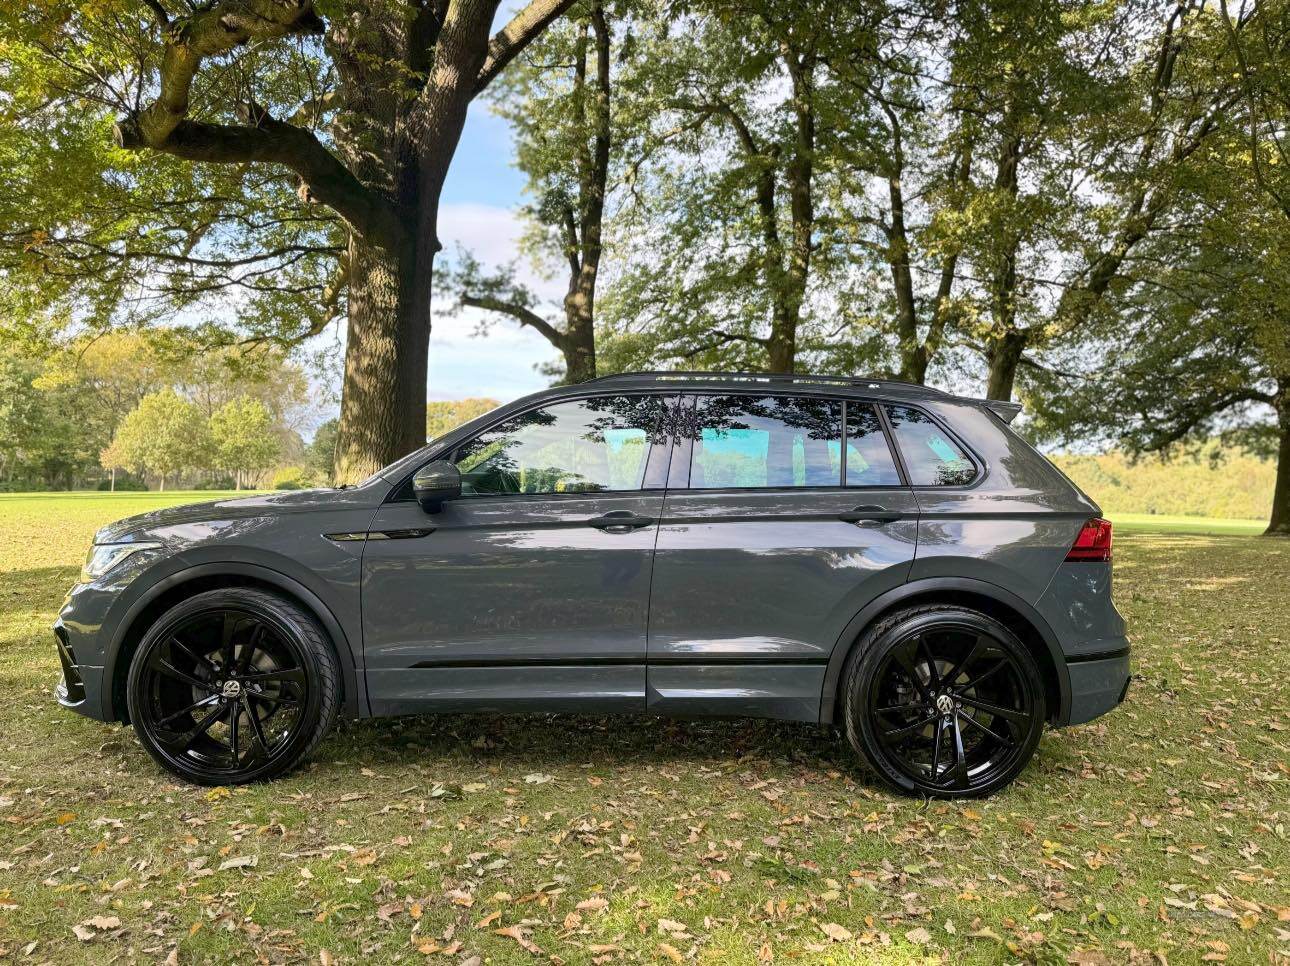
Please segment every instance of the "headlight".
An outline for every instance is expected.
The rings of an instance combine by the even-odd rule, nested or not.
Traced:
[[[134,542],[130,543],[104,544],[92,546],[81,572],[81,582],[91,582],[102,577],[132,554],[141,551],[159,549],[162,544],[151,542]]]

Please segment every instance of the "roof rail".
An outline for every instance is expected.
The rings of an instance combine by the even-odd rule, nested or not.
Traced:
[[[698,381],[741,383],[842,385],[862,388],[903,387],[938,395],[949,395],[942,390],[919,384],[893,379],[798,373],[685,371],[644,371],[615,374],[598,377],[583,384],[640,381],[658,381],[675,382]]]

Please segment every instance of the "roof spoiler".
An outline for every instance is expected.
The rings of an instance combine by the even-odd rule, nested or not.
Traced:
[[[980,401],[983,405],[997,416],[1006,424],[1011,424],[1016,417],[1022,410],[1022,404],[1014,402],[988,399]]]

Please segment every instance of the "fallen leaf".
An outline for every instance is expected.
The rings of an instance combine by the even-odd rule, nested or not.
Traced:
[[[237,868],[255,868],[258,864],[258,856],[253,855],[251,856],[239,856],[226,860],[220,864],[219,869],[221,871]]]
[[[850,930],[836,923],[825,923],[820,926],[821,930],[833,941],[838,942],[843,942],[851,940],[854,937]]]

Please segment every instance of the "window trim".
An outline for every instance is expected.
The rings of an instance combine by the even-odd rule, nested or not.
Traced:
[[[662,483],[650,484],[652,476],[658,477],[655,451],[665,448],[671,434],[668,418],[680,396],[673,390],[662,391],[642,387],[638,389],[622,389],[615,391],[592,391],[537,400],[530,406],[503,412],[507,407],[498,407],[500,415],[466,438],[455,442],[449,449],[432,452],[426,460],[417,464],[398,484],[392,487],[384,503],[401,503],[416,502],[411,490],[411,482],[416,473],[431,462],[446,461],[454,462],[461,449],[507,421],[528,413],[558,405],[608,397],[658,397],[663,404],[663,413],[655,429],[663,431],[647,435],[649,449],[645,457],[645,468],[642,486],[634,489],[516,494],[479,494],[463,495],[462,500],[482,498],[590,498],[666,491],[667,465],[662,468]]]
[[[902,456],[896,446],[894,436],[885,412],[884,404],[873,400],[857,399],[853,401],[870,407],[878,415],[879,424],[900,481],[896,488],[910,488],[909,479]],[[846,448],[849,438],[849,416],[848,401],[844,401],[843,416],[843,434],[842,489],[860,491],[869,490],[892,489],[892,486],[879,484],[850,486],[847,482],[846,473]]]
[[[936,492],[959,491],[974,488],[986,477],[986,464],[974,450],[963,441],[962,437],[949,428],[943,421],[923,407],[900,401],[885,400],[878,404],[879,411],[888,435],[889,442],[898,458],[902,474],[911,489]],[[973,467],[974,473],[972,479],[965,483],[947,484],[916,484],[912,482],[896,433],[887,411],[889,407],[899,407],[913,410],[922,414],[954,443]]]
[[[693,494],[717,493],[721,494],[777,492],[790,493],[830,493],[880,491],[910,488],[900,457],[882,411],[883,402],[875,398],[809,391],[768,391],[762,387],[740,387],[734,392],[722,389],[697,390],[687,393],[683,403],[692,412],[696,411],[698,397],[721,397],[733,395],[760,397],[788,397],[824,400],[840,403],[841,409],[841,424],[840,483],[822,486],[707,487],[694,489],[690,484],[694,440],[679,433],[673,435],[672,473],[668,477],[668,491],[682,491]],[[900,481],[894,484],[846,485],[846,470],[847,413],[849,404],[869,405],[877,410],[889,450],[892,454]]]

